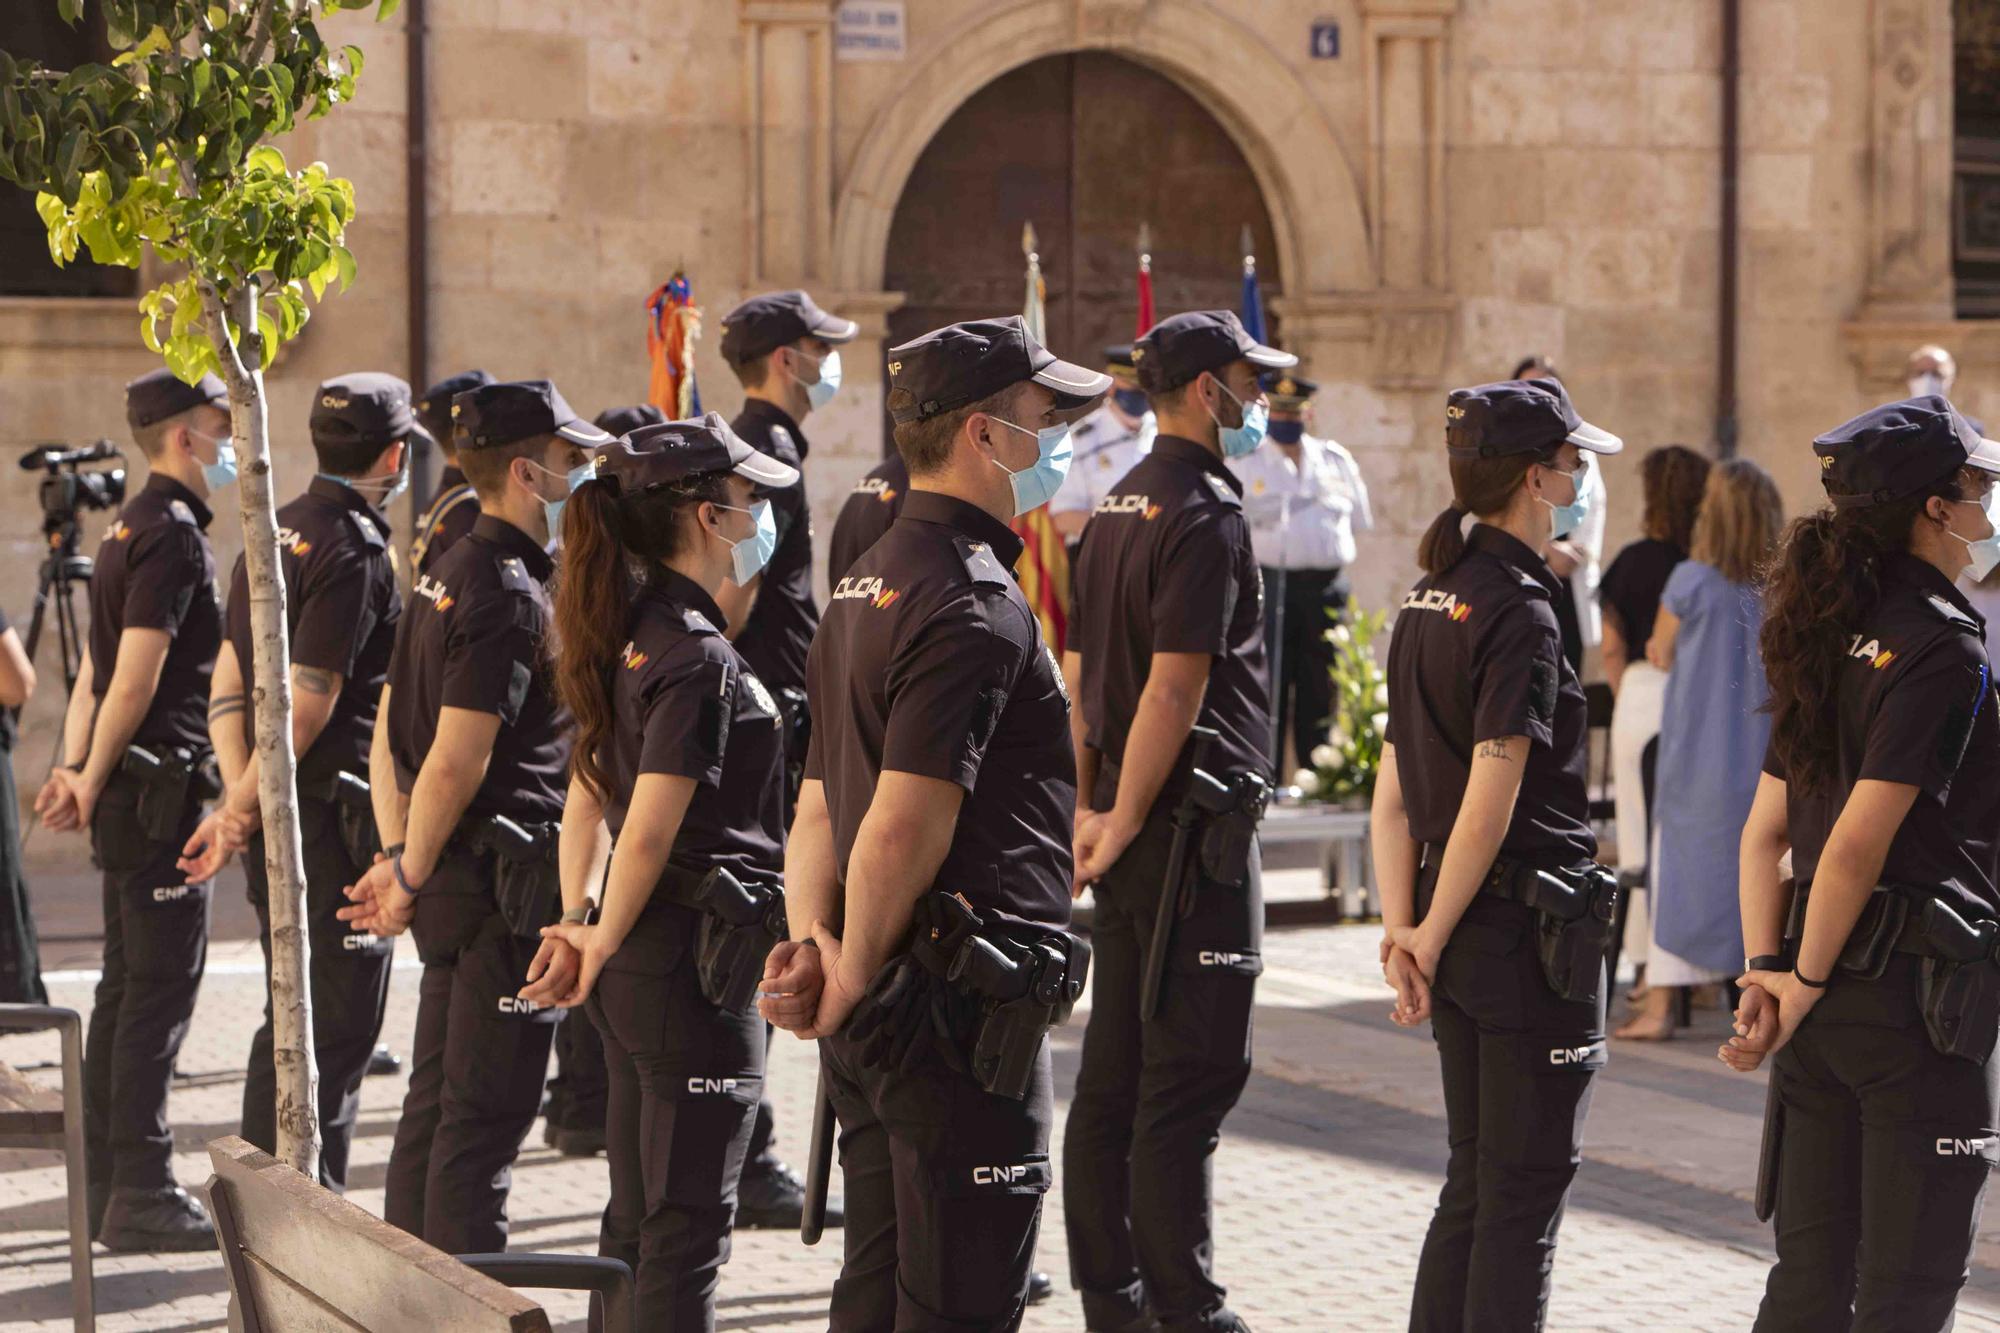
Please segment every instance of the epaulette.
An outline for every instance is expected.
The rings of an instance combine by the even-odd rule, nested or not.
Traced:
[[[506,591],[534,595],[537,589],[536,582],[519,557],[507,556],[501,558],[498,564],[501,586]]]
[[[1009,572],[993,552],[989,544],[964,536],[958,536],[953,541],[974,584],[989,584],[1006,585],[1012,582]]]
[[[779,461],[789,463],[798,458],[796,444],[789,430],[785,426],[773,424],[768,431],[773,448],[783,451],[777,454]]]
[[[1553,597],[1546,585],[1528,571],[1509,563],[1508,567],[1524,590],[1544,600],[1553,602]]]
[[[1224,479],[1210,472],[1203,471],[1203,478],[1217,499],[1230,508],[1242,509],[1241,497],[1237,493]]]
[[[1956,626],[1978,633],[1978,622],[1942,595],[1931,594],[1927,599],[1929,605],[1946,621]]]
[[[369,516],[357,510],[349,509],[347,513],[357,529],[365,545],[378,550],[387,548],[387,541],[380,530]]]
[[[167,509],[170,516],[176,521],[198,527],[198,522],[190,507],[183,500],[176,498],[170,500]]]
[[[692,634],[715,636],[721,634],[721,630],[710,621],[703,612],[692,607],[683,607],[682,614],[684,627]]]

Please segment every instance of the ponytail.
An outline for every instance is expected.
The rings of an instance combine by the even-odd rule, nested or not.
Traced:
[[[598,751],[610,735],[613,721],[609,692],[610,676],[627,635],[631,596],[625,546],[621,538],[621,506],[615,481],[592,481],[576,488],[564,508],[562,519],[562,567],[554,604],[557,643],[555,678],[560,697],[574,718],[573,771],[600,801],[609,789]]]
[[[1419,565],[1426,574],[1440,573],[1456,564],[1463,554],[1466,547],[1461,525],[1468,512],[1455,501],[1435,519],[1420,539],[1418,554]]]
[[[1449,463],[1454,495],[1453,503],[1434,520],[1421,539],[1418,550],[1419,565],[1426,574],[1440,574],[1454,566],[1466,551],[1462,528],[1464,517],[1471,515],[1483,518],[1505,511],[1531,465],[1547,461],[1551,454],[1517,454],[1494,457],[1451,458]]]

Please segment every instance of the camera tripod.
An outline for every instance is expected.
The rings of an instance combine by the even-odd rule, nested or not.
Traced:
[[[83,642],[74,601],[78,584],[87,587],[93,572],[93,559],[79,553],[80,525],[74,515],[44,523],[49,554],[42,563],[32,613],[23,644],[30,662],[34,661],[48,610],[52,605],[66,695],[74,690],[81,664]]]

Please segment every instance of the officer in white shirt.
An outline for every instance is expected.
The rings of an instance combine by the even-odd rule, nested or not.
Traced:
[[[1047,507],[1072,556],[1091,512],[1130,469],[1149,452],[1156,430],[1155,418],[1141,389],[1132,360],[1132,343],[1107,346],[1105,372],[1113,378],[1114,388],[1100,406],[1077,422],[1072,432],[1073,459],[1065,482]]]
[[[1270,407],[1266,446],[1228,464],[1244,484],[1243,505],[1264,580],[1267,656],[1272,672],[1273,764],[1280,775],[1293,771],[1283,763],[1283,740],[1290,735],[1300,765],[1325,738],[1332,701],[1330,678],[1332,647],[1325,637],[1335,618],[1344,614],[1350,596],[1346,572],[1356,557],[1355,532],[1373,527],[1368,493],[1353,457],[1341,444],[1306,433],[1311,396],[1320,386],[1295,372],[1281,372],[1265,381]]]
[[[1604,468],[1593,467],[1588,470],[1586,492],[1581,498],[1589,506],[1584,521],[1567,539],[1550,543],[1546,561],[1561,583],[1555,607],[1565,655],[1581,677],[1587,652],[1601,643],[1601,619],[1598,595],[1608,501],[1603,479]],[[1534,354],[1519,361],[1511,378],[1517,380],[1554,379],[1560,382],[1559,372],[1548,358]]]

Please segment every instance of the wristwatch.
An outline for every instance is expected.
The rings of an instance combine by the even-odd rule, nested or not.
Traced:
[[[598,907],[594,900],[587,896],[581,905],[567,909],[561,917],[561,924],[569,924],[594,925],[598,918]]]
[[[1745,965],[1746,972],[1757,971],[1782,972],[1788,970],[1786,959],[1780,954],[1766,954],[1747,958]]]

